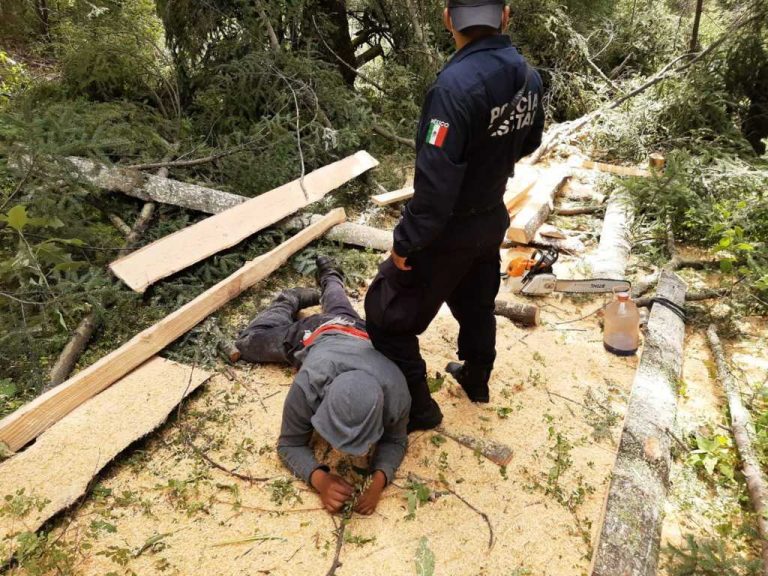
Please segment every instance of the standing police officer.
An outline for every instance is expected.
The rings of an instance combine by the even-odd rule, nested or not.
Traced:
[[[440,408],[430,395],[426,378],[426,364],[420,354],[418,335],[424,332],[445,302],[459,323],[458,356],[465,364],[451,363],[448,368],[473,402],[489,402],[488,383],[496,356],[494,303],[500,284],[500,248],[510,221],[503,200],[507,179],[513,175],[516,162],[540,146],[544,122],[541,79],[512,44],[509,37],[501,34],[509,22],[509,9],[502,0],[450,0],[444,14],[445,27],[452,33],[458,50],[439,75],[426,97],[418,130],[414,197],[404,208],[402,218],[395,229],[393,250],[369,289],[365,303],[368,332],[375,347],[397,364],[405,375],[412,398],[409,431],[435,428],[443,420]]]

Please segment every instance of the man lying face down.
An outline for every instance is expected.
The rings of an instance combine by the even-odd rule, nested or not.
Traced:
[[[365,323],[352,307],[344,291],[343,276],[328,257],[317,258],[317,280],[322,290],[299,288],[284,291],[240,333],[236,345],[245,360],[252,362],[289,362],[299,369],[285,401],[278,450],[280,458],[293,473],[307,482],[318,492],[325,508],[332,513],[338,512],[353,495],[353,487],[316,460],[310,442],[314,430],[336,450],[354,456],[362,456],[372,451],[370,466],[372,477],[367,489],[357,500],[355,511],[364,514],[373,514],[387,484],[391,482],[405,454],[410,397],[404,376],[394,363],[372,347],[365,328]],[[318,304],[322,304],[322,313],[298,320],[298,311]]]

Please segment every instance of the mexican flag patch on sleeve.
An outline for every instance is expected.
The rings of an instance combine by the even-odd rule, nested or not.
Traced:
[[[426,139],[427,143],[435,146],[441,148],[443,145],[449,129],[449,124],[436,119],[432,119],[429,125]]]

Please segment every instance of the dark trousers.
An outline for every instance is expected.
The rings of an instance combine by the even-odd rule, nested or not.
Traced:
[[[380,267],[379,272],[369,289],[365,303],[368,333],[375,347],[400,367],[407,380],[412,399],[411,416],[416,418],[428,410],[431,404],[431,398],[426,381],[426,364],[420,353],[418,335],[424,332],[435,317],[443,303],[447,303],[453,315],[459,323],[458,354],[459,359],[481,366],[492,368],[496,355],[495,346],[496,340],[495,301],[500,285],[500,256],[498,246],[490,248],[455,250],[448,251],[426,250],[408,258],[408,262],[414,269],[410,271],[400,271],[389,258]]]
[[[239,335],[236,344],[244,360],[256,363],[284,363],[297,364],[294,354],[303,347],[303,340],[307,332],[311,333],[324,323],[339,317],[352,321],[357,328],[365,330],[365,324],[352,306],[345,292],[343,283],[338,276],[330,275],[323,279],[321,301],[322,313],[298,320],[299,300],[289,289],[278,296],[269,307],[257,315]]]

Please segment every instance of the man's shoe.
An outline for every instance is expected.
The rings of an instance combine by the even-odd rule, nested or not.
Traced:
[[[411,414],[407,427],[407,433],[409,434],[415,431],[422,430],[430,430],[438,427],[441,423],[443,419],[443,415],[436,401],[435,402],[432,398],[430,408],[425,412],[415,415]]]
[[[316,266],[315,277],[318,285],[322,286],[325,279],[331,276],[336,276],[344,283],[344,274],[333,259],[325,255],[321,255],[316,258]]]
[[[283,291],[277,298],[289,300],[300,310],[319,305],[321,294],[317,288],[310,288],[300,287]]]
[[[475,366],[466,363],[450,362],[446,367],[446,371],[460,384],[471,401],[477,403],[489,403],[490,398],[488,382],[490,378],[491,369]]]

